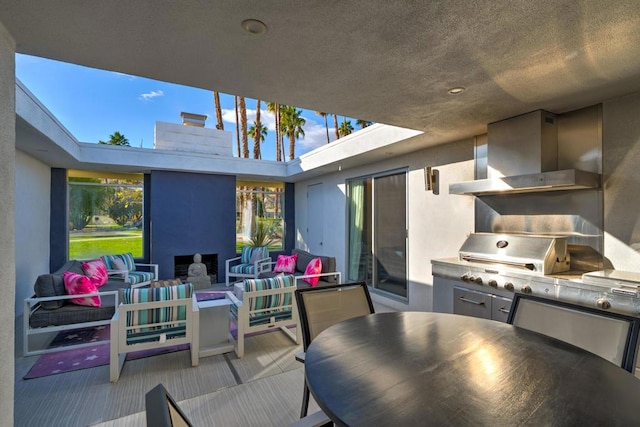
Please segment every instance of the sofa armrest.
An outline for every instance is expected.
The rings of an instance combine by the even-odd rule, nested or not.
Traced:
[[[107,270],[107,275],[110,276],[118,276],[123,279],[123,281],[127,282],[128,280],[128,276],[129,270]]]
[[[334,276],[336,277],[337,283],[341,283],[341,272],[331,272],[314,274],[304,275],[296,275],[295,277],[296,281],[300,279],[314,278],[318,278]]]

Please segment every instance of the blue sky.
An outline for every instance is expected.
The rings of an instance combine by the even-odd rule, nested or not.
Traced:
[[[206,127],[215,128],[216,124],[213,92],[119,73],[99,70],[27,55],[16,54],[16,76],[54,115],[80,142],[96,143],[100,140],[108,140],[111,134],[118,131],[125,135],[133,147],[153,148],[155,121],[181,123],[180,113],[185,112],[208,115]],[[305,138],[296,142],[296,157],[302,154],[327,143],[324,119],[313,111],[302,109],[306,123],[304,127]],[[269,133],[261,148],[263,160],[275,160],[275,147],[274,116],[266,111],[266,102],[261,102],[261,121],[267,126]],[[225,130],[233,133],[234,156],[236,144],[234,96],[220,93]],[[255,121],[256,100],[246,98],[249,126]],[[332,115],[329,119],[329,133],[331,142],[335,139]],[[347,118],[355,129],[359,129],[354,119]],[[250,157],[252,157],[253,140],[249,139]],[[284,146],[288,157],[288,140]]]

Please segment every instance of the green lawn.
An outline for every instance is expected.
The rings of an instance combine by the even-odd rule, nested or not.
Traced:
[[[127,231],[107,232],[95,235],[89,234],[84,235],[80,234],[72,235],[69,244],[69,259],[92,259],[109,254],[118,254],[131,252],[134,258],[143,258],[142,235],[142,230],[125,230]]]

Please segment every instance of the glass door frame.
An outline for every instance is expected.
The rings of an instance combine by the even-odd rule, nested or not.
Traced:
[[[371,292],[383,295],[389,298],[405,302],[409,300],[410,296],[409,277],[409,234],[408,230],[409,226],[409,167],[403,167],[382,172],[363,175],[346,179],[346,195],[347,199],[346,208],[347,227],[346,225],[347,237],[346,249],[347,259],[346,265],[347,269],[347,277],[350,277],[351,259],[350,247],[351,225],[351,214],[350,210],[351,192],[351,182],[356,181],[365,181],[371,178],[371,219],[371,243],[370,254],[375,261],[375,252],[377,235],[374,229],[375,225],[375,179],[390,176],[404,174],[405,178],[405,204],[404,209],[405,217],[404,221],[405,227],[405,237],[404,241],[405,253],[405,281],[406,297],[374,287],[373,285],[377,279],[377,263],[373,261],[369,267],[370,270],[365,273],[365,280],[369,281],[368,285]]]

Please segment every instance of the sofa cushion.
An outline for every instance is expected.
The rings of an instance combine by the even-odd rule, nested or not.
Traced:
[[[82,263],[78,261],[72,260],[66,263],[55,272],[38,276],[34,285],[34,293],[36,297],[51,297],[65,295],[67,294],[64,286],[63,273],[68,271],[80,274],[84,274],[82,267]],[[52,310],[60,308],[65,304],[65,300],[58,300],[56,301],[47,301],[41,303],[42,308],[46,310]]]
[[[66,304],[60,308],[53,310],[46,310],[42,305],[35,310],[29,317],[29,321],[30,327],[35,328],[66,325],[97,321],[109,320],[113,317],[115,309],[114,298],[105,297],[101,297],[102,307],[91,307],[72,304]]]
[[[322,265],[322,273],[335,272],[336,270],[336,262],[335,257],[328,256],[314,255],[310,253],[300,249],[293,249],[292,254],[298,253],[298,258],[296,264],[296,272],[303,273],[311,260],[315,258],[320,258]],[[328,276],[323,279],[330,283],[335,283],[336,281],[335,276]]]

